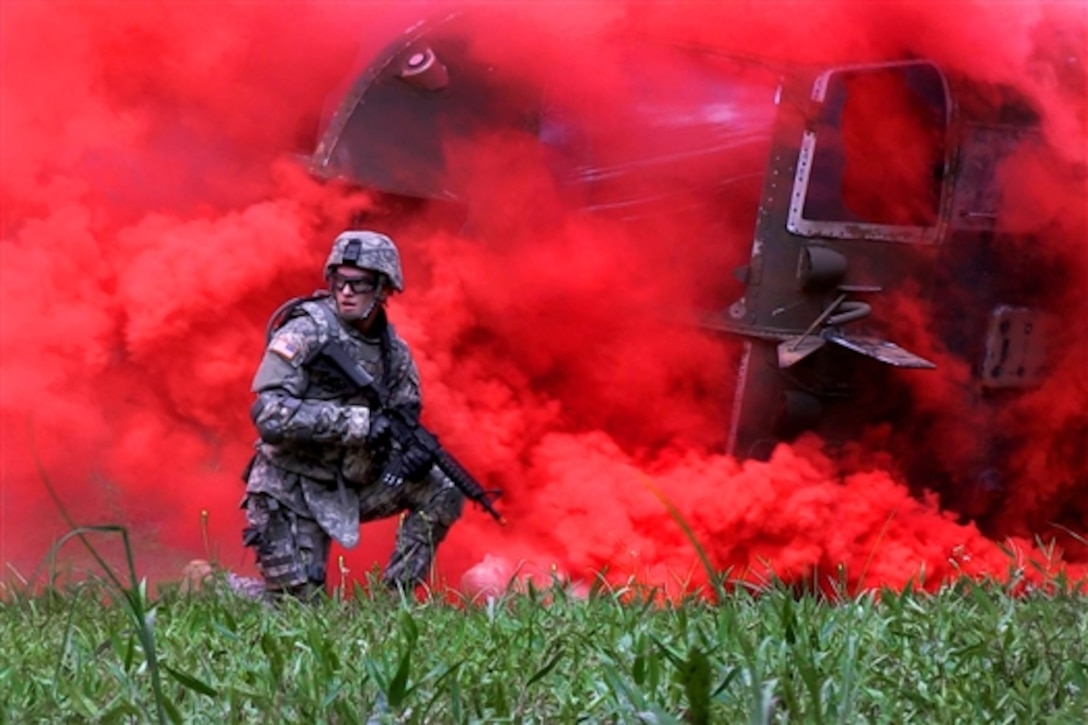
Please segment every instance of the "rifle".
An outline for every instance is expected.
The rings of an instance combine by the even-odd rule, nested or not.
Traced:
[[[388,396],[380,384],[334,340],[329,339],[319,350],[314,359],[324,357],[336,367],[358,390],[374,400],[381,411],[391,422],[391,437],[405,450],[414,445],[426,450],[435,464],[455,485],[466,497],[482,508],[500,524],[507,523],[504,518],[493,506],[501,492],[484,490],[465,468],[442,447],[437,438],[414,417],[397,408],[388,405]],[[395,481],[403,480],[404,474],[398,458],[389,462],[382,477]]]

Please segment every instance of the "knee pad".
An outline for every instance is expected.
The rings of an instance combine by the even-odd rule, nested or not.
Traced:
[[[310,584],[315,588],[323,588],[326,579],[327,563],[330,545],[329,538],[315,521],[307,519],[299,519],[297,529],[297,548],[299,552],[301,563]]]
[[[258,566],[269,588],[289,591],[306,585],[324,585],[328,541],[316,522],[298,516],[269,496],[259,496],[250,501],[247,510],[251,524],[243,533],[243,544],[255,547]]]
[[[461,516],[464,500],[463,496],[456,488],[442,488],[433,493],[420,508],[412,512],[402,521],[398,536],[398,542],[402,542],[406,545],[410,542],[414,542],[420,546],[433,548],[443,541],[453,523]]]
[[[462,514],[464,503],[464,495],[454,487],[440,489],[428,502],[424,510],[435,524],[444,528],[449,528]]]

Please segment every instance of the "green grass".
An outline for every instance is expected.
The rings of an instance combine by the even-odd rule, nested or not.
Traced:
[[[667,500],[651,486],[697,552],[711,584],[702,594],[676,603],[634,584],[620,588],[600,583],[582,597],[557,580],[549,589],[523,588],[477,603],[437,596],[421,601],[395,596],[373,582],[307,605],[290,600],[275,607],[236,595],[220,577],[197,593],[170,586],[152,597],[144,580],[137,579],[126,529],[118,526],[76,527],[57,498],[55,502],[73,529],[50,552],[50,579],[43,586],[21,580],[0,584],[0,723],[515,723],[530,722],[853,723],[1088,723],[1088,584],[1010,572],[1009,583],[964,579],[928,593],[917,588],[850,595],[845,585],[791,586],[776,581],[756,588],[714,570],[691,530]],[[51,561],[69,540],[82,543],[105,576],[60,582]],[[127,574],[120,577],[95,547],[90,535],[120,535]]]
[[[31,594],[24,586],[7,585],[0,602],[0,717],[3,722],[319,722],[323,723],[600,722],[813,722],[940,722],[1079,723],[1088,720],[1088,600],[1073,587],[1059,586],[1013,595],[1001,584],[965,580],[932,593],[887,591],[834,600],[776,584],[757,592],[738,587],[715,604],[703,599],[661,604],[651,593],[600,586],[581,599],[562,585],[513,593],[484,602],[407,601],[379,589],[363,588],[310,605],[289,602],[275,608],[234,595],[221,583],[195,594],[168,587],[152,602],[142,584],[126,587],[108,579],[92,579]]]

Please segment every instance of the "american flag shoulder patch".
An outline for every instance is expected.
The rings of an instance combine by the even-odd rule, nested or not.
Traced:
[[[294,362],[301,352],[303,347],[300,340],[294,335],[288,333],[277,335],[268,346],[268,350],[278,355],[282,358],[289,362]]]

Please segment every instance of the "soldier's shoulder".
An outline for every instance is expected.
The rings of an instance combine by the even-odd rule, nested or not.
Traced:
[[[270,325],[268,351],[274,353],[295,366],[308,359],[312,352],[320,347],[329,336],[328,326],[319,307],[320,300],[309,298],[299,298],[286,303],[277,311],[278,319],[274,319]]]
[[[283,329],[296,333],[311,334],[321,336],[328,333],[330,327],[335,320],[335,313],[332,308],[330,298],[327,294],[317,293],[311,296],[294,298],[284,303],[275,313],[269,323],[270,338]]]
[[[307,297],[296,298],[297,308],[306,314],[315,317],[324,317],[331,313],[335,315],[334,301],[331,295],[323,291],[319,291]]]
[[[308,338],[312,337],[316,339],[320,337],[324,326],[320,324],[320,319],[305,308],[311,303],[306,302],[296,307],[278,327],[272,331],[272,339],[285,334],[300,335]]]

